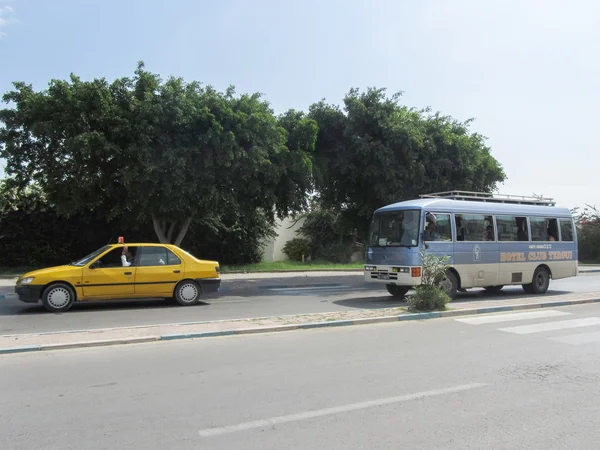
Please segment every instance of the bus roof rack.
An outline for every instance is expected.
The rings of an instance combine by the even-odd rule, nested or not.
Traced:
[[[555,206],[556,204],[553,198],[547,198],[540,196],[523,196],[513,195],[495,194],[464,191],[446,191],[448,192],[443,192],[420,195],[420,198],[441,198],[454,200],[487,202],[494,203],[500,203],[517,204],[543,206]]]

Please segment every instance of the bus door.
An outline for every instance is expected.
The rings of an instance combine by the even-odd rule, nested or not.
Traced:
[[[453,264],[454,260],[453,225],[451,213],[426,212],[423,223],[424,227],[422,234],[423,246],[426,252],[439,257],[448,256],[450,264]]]
[[[456,234],[454,267],[460,275],[463,287],[481,287],[496,286],[498,282],[498,246],[494,220],[492,215],[454,213]]]

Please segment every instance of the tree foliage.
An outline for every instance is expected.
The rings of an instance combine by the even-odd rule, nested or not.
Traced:
[[[19,82],[2,99],[17,106],[0,111],[0,132],[1,156],[7,159],[6,171],[13,186],[23,188],[33,183],[39,185],[58,214],[68,216],[87,211],[108,219],[123,216],[133,223],[152,221],[159,241],[180,244],[193,220],[216,221],[227,211],[262,211],[266,220],[272,222],[276,212],[280,217],[306,208],[307,191],[311,188],[312,155],[317,131],[315,122],[300,112],[290,111],[278,118],[259,94],[236,96],[232,87],[222,94],[211,87],[173,77],[163,81],[158,75],[147,72],[141,62],[132,78],[122,78],[109,83],[104,79],[84,81],[74,75],[68,80],[52,80],[46,90],[37,92],[29,85]]]
[[[9,106],[0,111],[0,158],[5,158],[7,178],[0,189],[0,237],[4,251],[0,263],[61,263],[124,235],[131,239],[181,243],[185,235],[189,251],[231,264],[259,261],[263,242],[273,237],[274,218],[307,212],[310,193],[317,195],[301,232],[309,238],[311,256],[346,262],[356,250],[357,233],[364,238],[374,210],[386,204],[417,197],[421,193],[445,190],[492,191],[505,177],[502,167],[491,155],[483,137],[469,131],[469,122],[459,122],[450,117],[402,106],[399,95],[388,97],[383,89],[349,90],[341,108],[321,101],[310,106],[308,114],[292,109],[277,117],[260,94],[237,94],[232,87],[223,92],[194,81],[173,77],[163,80],[140,63],[132,76],[109,81],[101,77],[87,82],[72,74],[68,80],[51,80],[46,89],[38,91],[21,81],[2,97]],[[18,251],[25,245],[32,250],[27,254]]]
[[[575,221],[578,227],[578,256],[580,261],[591,262],[596,263],[600,261],[600,211],[594,206],[588,205],[582,209],[576,208],[572,211]]]
[[[374,210],[384,205],[417,197],[421,194],[445,190],[467,190],[491,192],[505,177],[502,167],[491,155],[482,135],[469,132],[469,122],[460,122],[448,116],[408,108],[399,103],[399,95],[388,97],[383,89],[373,89],[362,92],[354,88],[345,96],[343,108],[322,101],[311,105],[309,115],[317,122],[319,129],[316,147],[315,180],[319,200],[324,207],[342,211],[359,229],[361,236],[365,234]]]

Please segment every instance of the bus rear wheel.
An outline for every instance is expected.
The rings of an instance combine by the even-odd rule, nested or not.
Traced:
[[[550,279],[550,274],[547,268],[543,267],[538,267],[534,273],[532,283],[523,286],[526,293],[535,294],[542,294],[546,293],[549,287]]]
[[[386,287],[387,290],[392,296],[402,298],[407,294],[410,289],[409,287],[405,286],[400,286],[388,284]]]

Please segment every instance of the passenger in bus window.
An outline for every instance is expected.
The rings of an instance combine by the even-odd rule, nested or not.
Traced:
[[[517,234],[517,240],[520,241],[528,241],[529,239],[528,233],[526,229],[527,225],[527,222],[525,218],[516,217],[516,221],[518,229]]]
[[[437,221],[436,217],[432,214],[426,214],[427,225],[426,229],[423,234],[423,241],[432,241],[439,240],[439,236],[436,230],[436,225]]]
[[[435,230],[436,226],[435,222],[429,222],[426,229],[423,234],[423,240],[426,241],[432,241],[439,240],[439,236],[437,232]]]
[[[484,238],[485,241],[494,241],[493,231],[493,227],[490,225],[488,225],[486,229],[485,235]]]
[[[549,227],[548,229],[548,240],[551,241],[557,241],[557,239],[553,233],[553,232]]]

